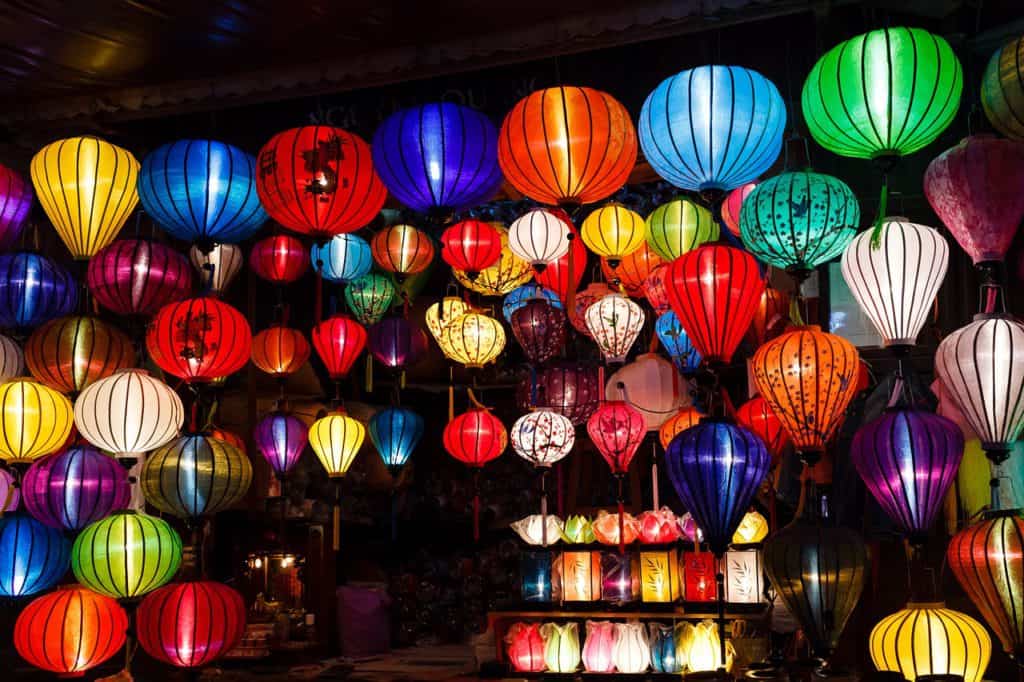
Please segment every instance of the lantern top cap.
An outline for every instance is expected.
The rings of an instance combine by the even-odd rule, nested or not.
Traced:
[[[988,511],[983,514],[982,518],[984,521],[1007,517],[1021,518],[1024,514],[1024,509],[1020,508],[1015,509],[997,510]]]
[[[905,608],[909,610],[918,609],[942,609],[946,608],[946,603],[943,601],[917,602],[912,601],[907,603]]]
[[[978,313],[973,316],[972,321],[999,320],[1003,320],[1010,322],[1019,323],[1019,320],[1014,316],[1005,312],[993,312],[991,313]]]

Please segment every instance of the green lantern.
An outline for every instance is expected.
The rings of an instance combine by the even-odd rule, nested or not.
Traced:
[[[344,295],[347,303],[354,316],[365,325],[372,325],[380,321],[390,308],[395,297],[396,287],[393,280],[390,276],[375,272],[371,272],[350,282],[346,287]]]
[[[1006,136],[1019,141],[1024,141],[1024,35],[996,50],[988,63],[982,79],[981,92],[981,100],[986,116],[995,128]]]
[[[740,213],[740,233],[745,247],[758,259],[770,265],[781,268],[799,278],[804,277],[817,266],[839,256],[856,234],[860,219],[859,204],[852,190],[841,180],[825,174],[804,170],[783,173],[760,183],[744,201]]]
[[[158,518],[132,511],[119,512],[86,526],[77,537],[73,545],[71,561],[74,575],[80,583],[96,592],[118,599],[136,599],[172,580],[180,565],[182,554],[182,541],[168,523]]]
[[[653,210],[646,220],[646,237],[649,247],[665,260],[670,261],[706,242],[719,239],[719,227],[711,213],[707,209],[688,199],[680,197],[659,206]]]

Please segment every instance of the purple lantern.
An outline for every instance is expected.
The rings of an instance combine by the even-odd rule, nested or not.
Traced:
[[[16,510],[20,502],[21,496],[14,476],[8,470],[0,470],[0,514],[2,514]]]
[[[390,368],[403,369],[415,363],[427,349],[428,341],[425,331],[416,326],[404,317],[391,317],[369,327],[368,338],[371,353],[382,364]]]
[[[576,426],[585,423],[600,404],[602,394],[597,367],[561,362],[544,368],[538,371],[535,378],[530,374],[521,381],[517,390],[517,405],[524,410],[535,407],[552,410],[566,417]]]
[[[285,475],[295,466],[307,443],[308,429],[304,423],[296,417],[282,412],[272,412],[261,419],[255,427],[253,436],[257,447],[279,479]]]
[[[88,445],[76,445],[36,461],[27,469],[22,482],[22,493],[26,510],[39,521],[51,527],[74,531],[127,507],[131,494],[127,471],[117,460]]]
[[[33,195],[29,185],[21,176],[5,166],[0,165],[0,251],[9,248],[16,243],[22,232],[26,218],[31,207]]]
[[[534,363],[541,363],[553,357],[560,351],[565,339],[566,316],[564,310],[555,307],[542,297],[530,300],[511,314],[511,327],[515,337],[530,361]]]
[[[958,426],[949,419],[919,409],[891,408],[876,419],[862,426],[854,436],[851,447],[851,456],[859,474],[874,497],[889,516],[897,523],[913,544],[919,544],[925,539],[948,489],[955,477],[964,451],[964,438]]]

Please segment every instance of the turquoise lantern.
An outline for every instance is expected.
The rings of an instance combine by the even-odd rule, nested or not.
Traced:
[[[679,371],[685,374],[691,374],[696,371],[701,361],[700,355],[686,334],[676,313],[670,310],[659,316],[655,324],[655,331],[661,344]]]
[[[405,465],[422,437],[424,430],[424,419],[410,409],[399,407],[388,407],[374,414],[369,421],[368,428],[370,438],[388,468],[393,471]]]
[[[336,235],[324,243],[312,245],[310,253],[313,270],[325,279],[334,282],[349,282],[368,274],[372,268],[373,262],[370,246],[365,240],[354,234],[345,233]]]

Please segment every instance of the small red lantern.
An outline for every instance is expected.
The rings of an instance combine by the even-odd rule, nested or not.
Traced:
[[[583,290],[576,292],[570,317],[570,321],[575,329],[589,338],[593,338],[587,325],[584,315],[587,309],[594,303],[609,295],[617,292],[603,282],[592,282]]]
[[[740,214],[742,205],[745,200],[757,186],[758,182],[751,182],[740,186],[730,192],[722,203],[721,210],[721,214],[722,220],[731,234],[739,239],[741,235],[739,224]]]
[[[717,562],[714,554],[708,551],[700,552],[683,551],[682,558],[684,582],[684,600],[688,601],[703,602],[715,601],[717,597],[716,580],[716,575],[718,571]]]
[[[96,380],[109,376],[119,369],[131,367],[135,364],[135,353],[131,340],[119,330],[97,318],[82,316],[69,316],[55,319],[38,328],[25,343],[25,363],[34,377],[43,383],[64,393],[77,393]]]
[[[366,346],[367,333],[364,327],[351,317],[339,314],[324,320],[313,329],[312,341],[318,355],[325,365],[332,380],[338,380],[344,378]]]
[[[535,280],[542,286],[555,292],[564,303],[568,301],[569,295],[578,288],[587,269],[587,261],[588,253],[568,215],[559,209],[547,209],[552,213],[561,218],[569,225],[571,239],[568,252],[546,266],[542,272],[535,272]]]
[[[502,422],[484,407],[474,407],[452,419],[444,428],[442,441],[446,450],[451,456],[473,468],[474,472],[474,492],[473,507],[474,539],[479,539],[479,473],[484,464],[500,456],[505,450],[508,440],[507,432]]]
[[[766,286],[754,314],[747,336],[752,345],[759,346],[772,339],[785,331],[790,322],[789,315],[790,300],[786,293],[770,286]]]
[[[139,644],[153,658],[180,668],[197,668],[215,660],[235,647],[241,639],[246,626],[246,610],[241,594],[226,585],[210,581],[195,581],[167,585],[148,594],[139,605],[137,613],[137,625]]]
[[[229,305],[211,297],[199,297],[167,305],[159,311],[147,333],[146,346],[154,362],[164,371],[189,383],[206,383],[239,371],[249,360],[252,338],[249,324],[241,313]]]
[[[611,469],[614,475],[625,475],[633,458],[647,431],[646,423],[643,414],[623,401],[606,401],[589,418],[587,424],[588,435]]]
[[[544,658],[544,643],[539,631],[540,623],[533,623],[520,622],[514,624],[510,627],[506,636],[507,644],[506,652],[513,669],[518,672],[543,672],[546,666]]]
[[[192,270],[186,258],[167,246],[146,239],[126,239],[115,241],[101,250],[88,261],[87,280],[90,292],[103,307],[119,315],[148,316],[157,312],[163,305],[184,299],[190,295],[192,288]]]
[[[663,264],[655,267],[647,277],[644,282],[642,289],[645,297],[656,313],[659,316],[672,309],[669,301],[665,279],[669,272],[667,264]]]
[[[442,257],[447,264],[454,269],[465,271],[472,276],[493,265],[499,260],[501,253],[501,234],[488,222],[470,219],[459,222],[446,229],[442,235]]]
[[[555,307],[546,299],[532,299],[511,314],[511,328],[516,339],[529,359],[533,363],[543,363],[556,355],[561,349],[565,340],[565,314],[563,310]]]
[[[648,246],[646,240],[641,247],[622,257],[621,261],[617,268],[612,269],[605,258],[601,258],[601,268],[606,279],[613,282],[618,281],[625,289],[627,294],[632,297],[638,297],[643,295],[645,282],[654,269],[666,262]]]
[[[762,439],[774,461],[778,461],[786,447],[790,444],[790,437],[783,427],[782,423],[772,410],[769,403],[759,394],[736,410],[736,422],[747,428]]]
[[[293,282],[300,278],[309,267],[310,260],[308,251],[299,239],[290,235],[280,234],[265,238],[255,243],[250,254],[250,263],[255,273],[262,278],[276,284],[284,284]]]
[[[223,441],[236,448],[246,454],[246,445],[244,439],[240,436],[232,431],[227,430],[219,427],[215,427],[210,430],[209,435],[212,438]]]
[[[299,370],[309,358],[311,351],[309,343],[299,330],[279,325],[275,325],[256,334],[252,341],[252,362],[259,370],[278,378],[283,378]]]
[[[431,239],[426,233],[410,225],[403,224],[387,227],[376,233],[371,240],[371,250],[374,261],[383,269],[400,277],[404,277],[421,272],[429,266],[435,256],[435,250]]]

